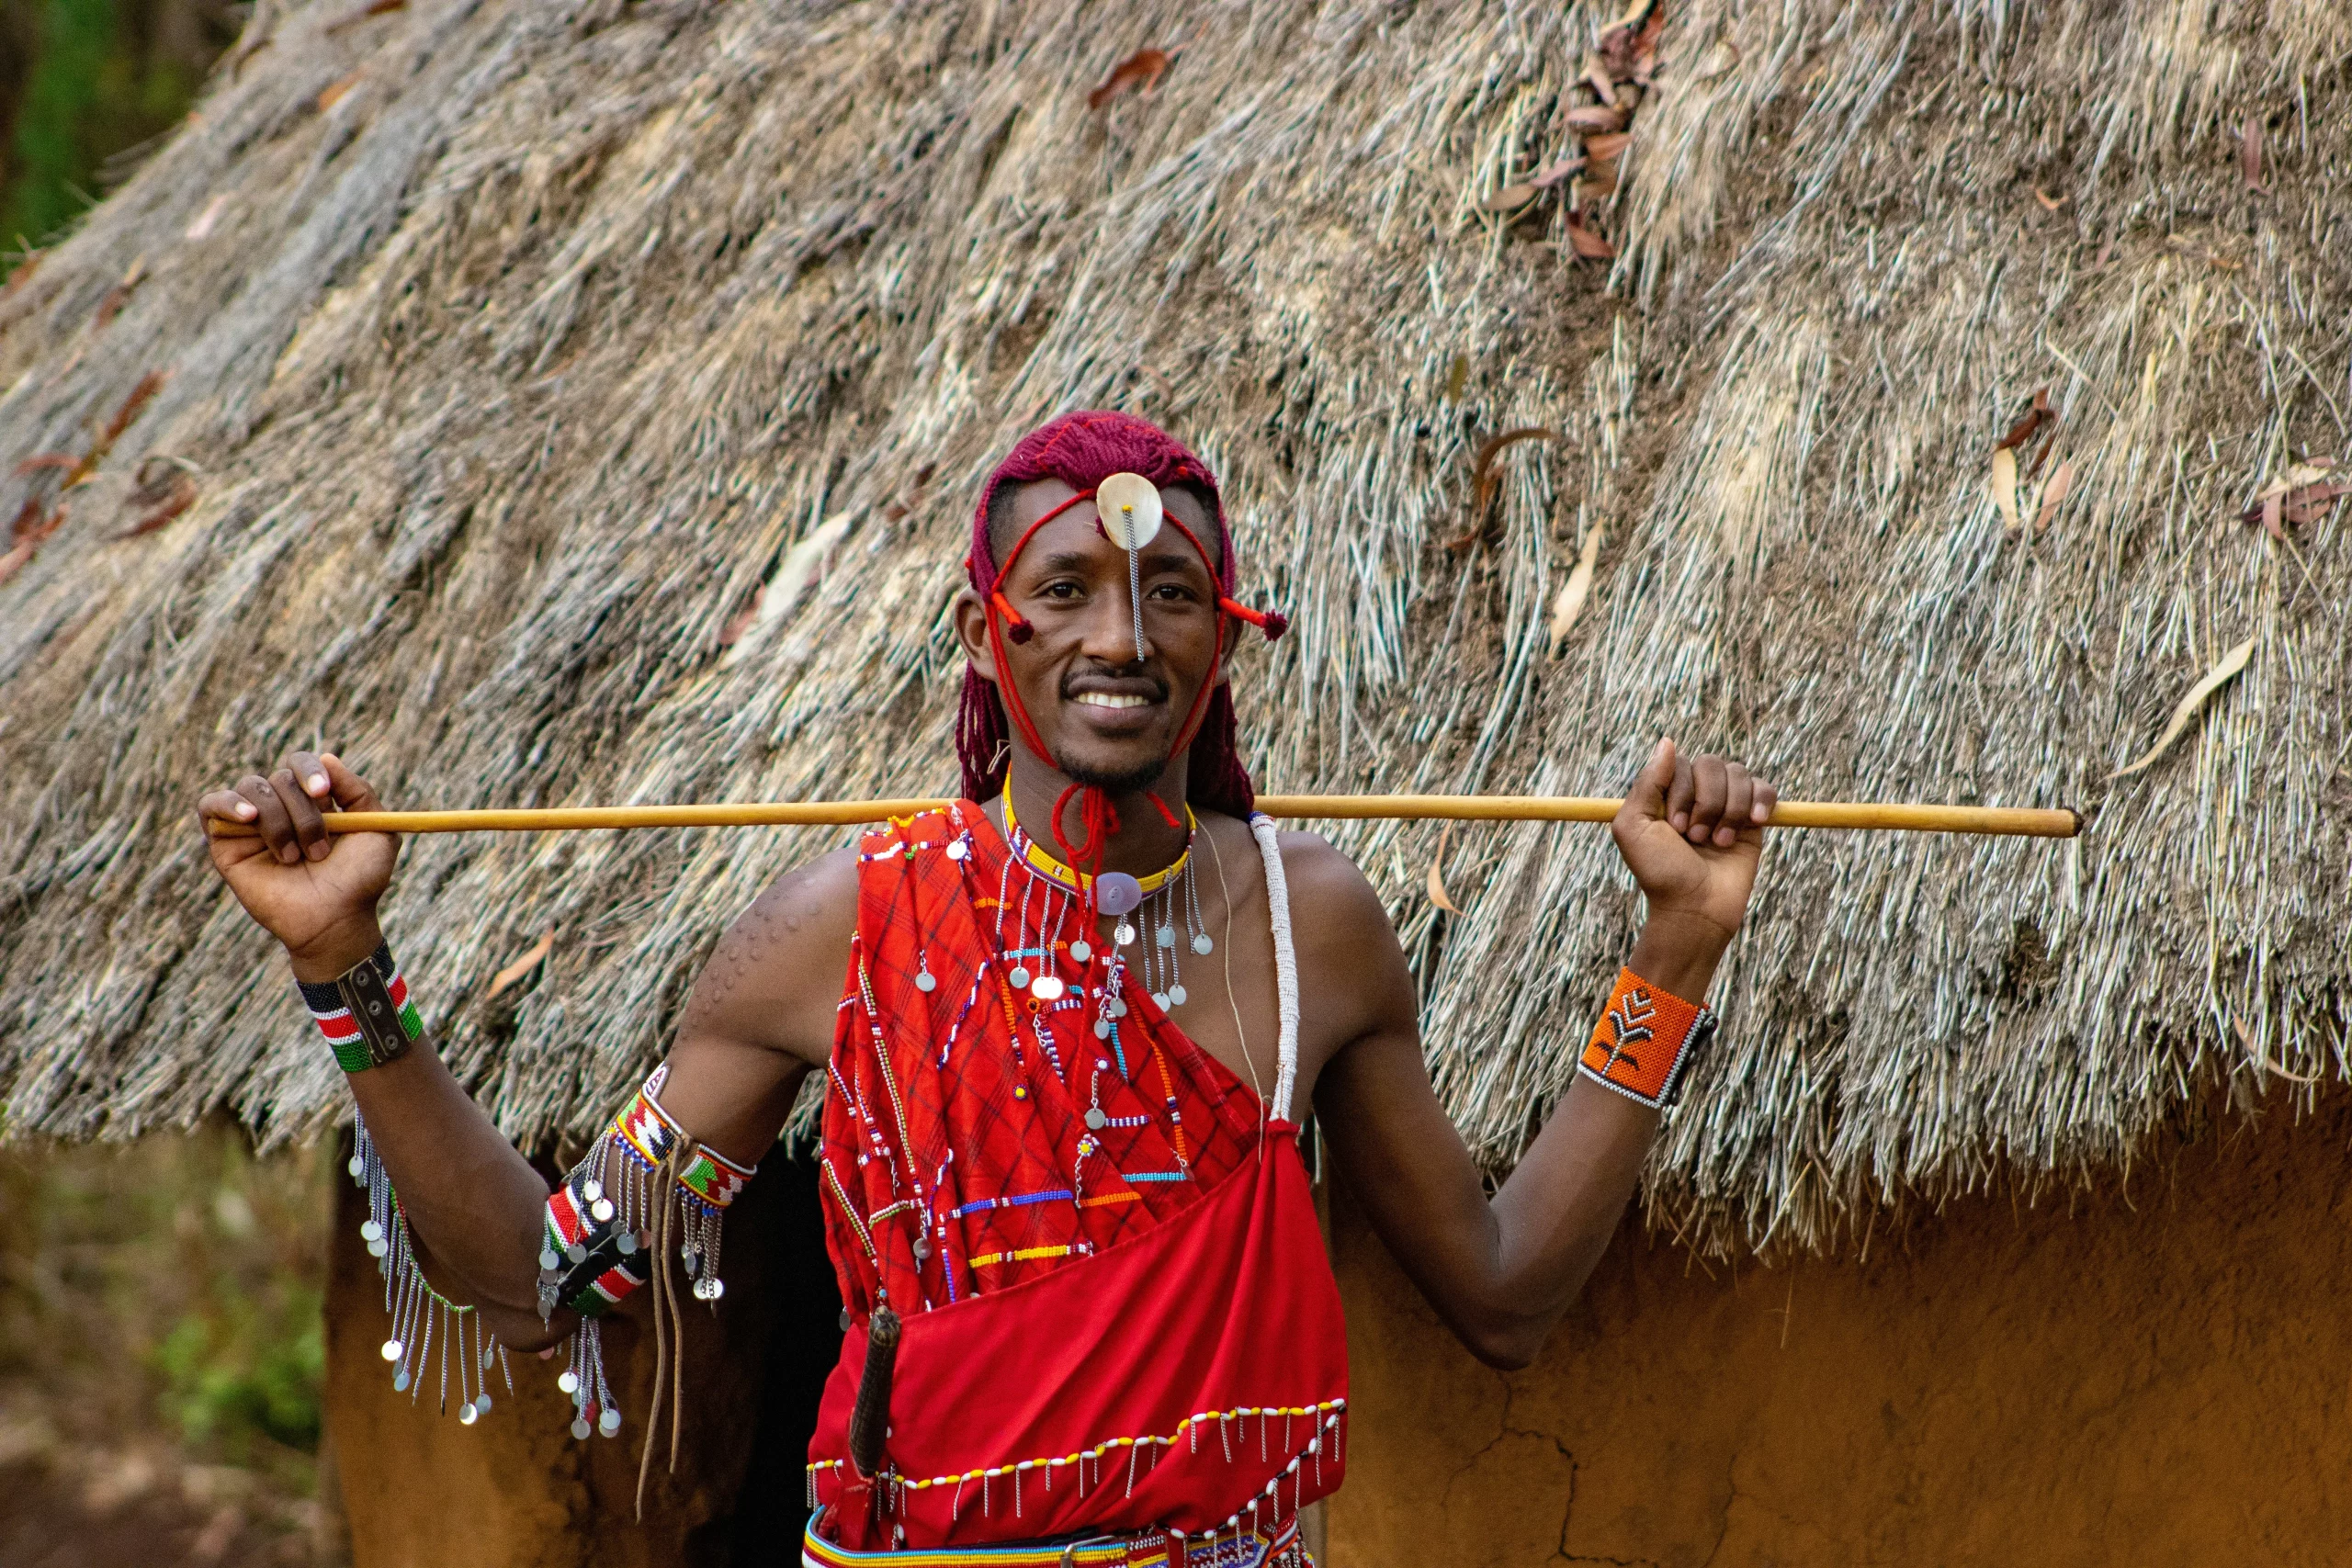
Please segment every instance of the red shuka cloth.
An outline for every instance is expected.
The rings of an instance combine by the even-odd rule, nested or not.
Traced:
[[[879,1527],[859,1508],[835,1509],[831,1529],[844,1546],[979,1544],[1076,1531],[1210,1530],[1283,1517],[1337,1486],[1347,1371],[1340,1309],[1290,1123],[1262,1118],[1259,1096],[1185,1037],[1131,977],[1114,1039],[1093,1036],[1104,953],[1084,964],[1043,952],[1044,890],[977,806],[967,800],[869,834],[861,845],[859,918],[822,1127],[828,1239],[845,1302],[857,1320],[828,1387],[810,1460],[816,1498],[830,1505],[849,1483],[846,1428],[865,1350],[863,1321],[884,1293],[902,1318]],[[1069,991],[1053,1004],[1013,990],[1006,976],[1015,964],[1063,976]],[[1059,934],[1094,940],[1073,911]]]

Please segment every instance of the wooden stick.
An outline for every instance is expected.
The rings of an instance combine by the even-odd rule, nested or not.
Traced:
[[[945,796],[849,802],[765,803],[444,811],[329,812],[323,820],[329,832],[557,831],[590,829],[675,828],[863,824],[943,807]],[[1606,822],[1623,804],[1617,799],[1589,797],[1365,795],[1259,795],[1258,809],[1277,818]],[[1915,804],[1781,801],[1769,823],[1777,828],[1869,829],[2064,838],[2079,833],[2082,817],[2069,808],[2044,809]],[[215,823],[218,836],[255,836],[258,828],[247,824]]]

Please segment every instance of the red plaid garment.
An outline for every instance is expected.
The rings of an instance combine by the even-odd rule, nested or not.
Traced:
[[[1109,947],[1072,912],[1059,935],[1094,943],[1091,963],[1080,965],[1056,942],[1051,964],[1069,988],[1053,1004],[1014,990],[1007,976],[1017,962],[1040,974],[1043,957],[1007,958],[997,951],[999,887],[1005,887],[1004,950],[1039,949],[1046,899],[1029,898],[1031,925],[1021,927],[1027,867],[1012,860],[1010,844],[974,802],[893,822],[862,840],[858,925],[831,1061],[822,1129],[828,1238],[845,1303],[862,1319],[884,1292],[901,1313],[924,1310],[1031,1280],[1157,1226],[1230,1175],[1258,1143],[1259,1097],[1184,1035],[1130,977],[1114,1041],[1093,1034]],[[1090,1106],[1104,1111],[1105,1126],[1088,1128]],[[936,984],[927,992],[916,981],[926,969]]]

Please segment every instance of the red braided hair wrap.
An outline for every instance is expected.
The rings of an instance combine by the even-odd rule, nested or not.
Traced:
[[[1144,420],[1118,412],[1088,411],[1063,414],[1023,435],[988,479],[974,514],[971,547],[966,561],[968,581],[984,602],[998,590],[1000,565],[994,558],[989,524],[991,502],[999,490],[1051,478],[1087,492],[1113,473],[1134,472],[1162,489],[1188,485],[1207,496],[1215,531],[1215,570],[1221,599],[1231,601],[1238,579],[1236,555],[1215,476],[1202,460],[1180,442]],[[1246,819],[1254,807],[1254,788],[1238,755],[1236,720],[1229,685],[1220,681],[1210,694],[1189,751],[1188,798],[1193,805]],[[966,798],[984,801],[1003,789],[1013,734],[997,685],[967,666],[958,715],[956,739]]]

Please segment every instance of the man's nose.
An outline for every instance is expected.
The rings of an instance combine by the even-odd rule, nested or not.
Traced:
[[[1083,651],[1090,657],[1114,667],[1139,666],[1154,655],[1155,649],[1140,615],[1128,581],[1122,578],[1106,592],[1093,596],[1084,626]]]

